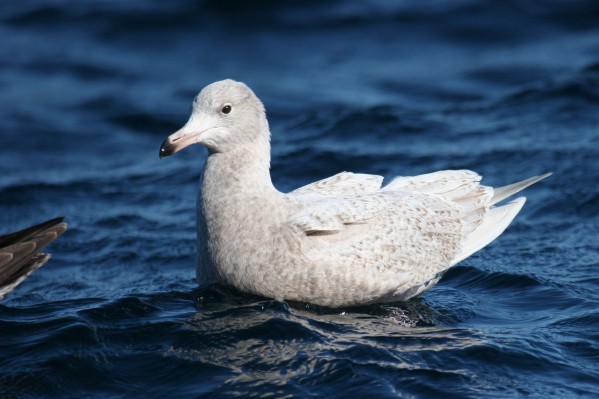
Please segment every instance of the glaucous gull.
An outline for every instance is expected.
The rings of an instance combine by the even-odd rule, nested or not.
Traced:
[[[447,269],[489,244],[503,232],[523,206],[526,198],[520,197],[499,207],[495,204],[549,175],[536,176],[511,185],[495,189],[480,184],[481,176],[469,170],[447,170],[411,177],[398,177],[382,187],[382,176],[344,172],[286,193],[279,192],[273,185],[270,175],[270,132],[263,104],[245,84],[230,79],[207,85],[194,99],[191,116],[184,126],[165,140],[160,149],[160,157],[169,156],[192,144],[203,144],[209,152],[201,178],[197,206],[197,277],[201,284],[219,283],[233,286],[242,291],[282,300],[293,300],[331,307],[340,307],[406,300],[420,294],[434,285]]]

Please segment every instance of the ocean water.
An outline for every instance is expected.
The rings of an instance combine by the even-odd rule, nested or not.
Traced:
[[[0,234],[64,214],[70,230],[49,248],[54,257],[0,304],[0,398],[207,398],[490,397],[599,398],[599,6],[596,1],[461,0],[421,2],[353,1],[99,1],[27,0],[0,4]],[[275,184],[284,191],[345,170],[393,177],[461,167],[476,170],[489,185],[503,185],[552,170],[555,175],[525,191],[529,201],[510,228],[495,243],[450,270],[434,289],[409,302],[334,310],[245,295],[223,287],[199,287],[195,280],[195,193],[205,150],[196,146],[159,161],[159,144],[186,121],[193,96],[205,85],[225,77],[246,82],[265,103],[273,135],[272,173]]]

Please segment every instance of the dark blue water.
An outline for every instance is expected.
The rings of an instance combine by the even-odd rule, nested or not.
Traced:
[[[54,258],[0,304],[0,398],[288,397],[598,397],[599,386],[599,4],[595,1],[505,1],[463,0],[450,2],[318,1],[42,1],[27,0],[0,4],[0,234],[64,214],[71,229],[49,248]],[[346,170],[391,176],[418,174],[440,169],[467,168],[482,174],[489,185],[502,185],[551,170],[555,175],[527,190],[528,203],[509,230],[497,242],[449,271],[436,287],[411,302],[334,311],[244,295],[226,289],[198,287],[194,279],[196,185],[205,151],[195,146],[171,158],[158,160],[160,142],[186,121],[192,98],[204,85],[227,77],[247,82],[265,103],[273,133],[272,178],[282,191]]]

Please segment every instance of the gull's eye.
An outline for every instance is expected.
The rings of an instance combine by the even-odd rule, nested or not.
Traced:
[[[226,105],[221,109],[222,113],[227,114],[229,114],[230,113],[232,109],[231,105]]]

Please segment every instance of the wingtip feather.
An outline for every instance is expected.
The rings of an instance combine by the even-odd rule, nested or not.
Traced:
[[[508,203],[497,207],[491,208],[481,225],[466,237],[462,244],[462,248],[460,253],[452,262],[452,266],[460,262],[486,246],[492,242],[504,232],[522,208],[526,201],[526,197],[519,197]]]
[[[489,205],[494,205],[508,198],[526,188],[548,177],[554,173],[550,172],[542,175],[534,176],[519,182],[508,185],[494,189],[493,197]]]

